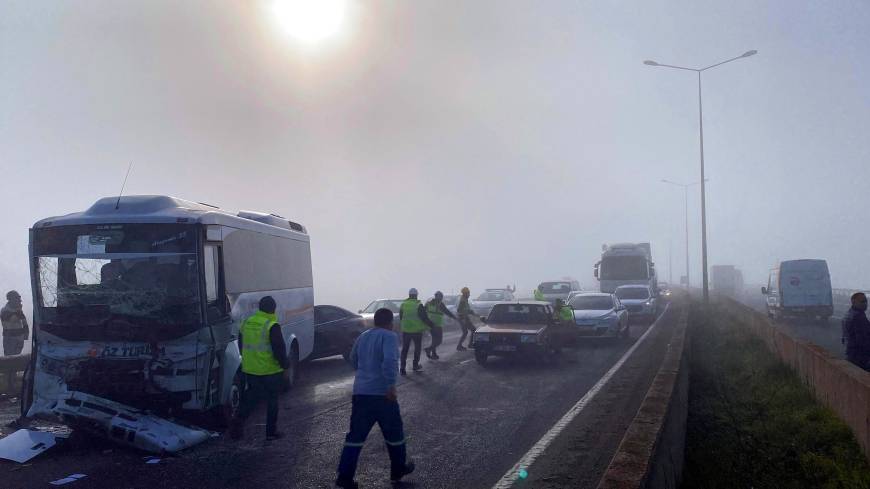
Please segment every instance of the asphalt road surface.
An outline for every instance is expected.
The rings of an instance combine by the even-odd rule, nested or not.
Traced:
[[[423,360],[425,371],[411,374],[399,381],[398,394],[408,440],[408,452],[418,465],[415,473],[407,477],[402,488],[491,488],[610,368],[648,327],[636,324],[632,329],[632,340],[619,342],[592,341],[576,350],[566,350],[556,366],[492,358],[486,368],[476,364],[472,352],[456,352],[457,331],[446,332],[439,362]],[[114,446],[98,439],[72,436],[70,441],[22,465],[0,460],[0,486],[14,488],[45,487],[48,482],[78,473],[88,475],[67,487],[132,488],[172,488],[272,487],[333,488],[335,470],[349,421],[353,371],[339,356],[307,363],[296,388],[281,399],[279,427],[287,436],[279,441],[265,442],[263,406],[249,420],[244,441],[234,442],[223,435],[155,464],[145,464],[146,454]],[[636,369],[643,380],[621,380],[615,384],[630,386],[630,392],[611,394],[609,404],[590,410],[592,424],[584,428],[589,437],[583,448],[594,458],[585,469],[584,485],[594,487],[603,471],[639,404],[659,363],[649,360],[644,368],[626,369],[626,376]],[[374,427],[362,455],[357,480],[366,488],[390,488],[387,453],[379,429]],[[631,357],[652,354],[641,347]],[[628,399],[614,404],[614,396]]]

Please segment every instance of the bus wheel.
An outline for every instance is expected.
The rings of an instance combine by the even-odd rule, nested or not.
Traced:
[[[230,389],[229,395],[226,403],[217,407],[214,413],[214,421],[218,429],[223,429],[229,427],[232,421],[238,414],[240,408],[242,395],[244,384],[242,380],[242,374],[239,370],[234,377]]]
[[[284,384],[283,388],[284,392],[291,390],[295,385],[298,379],[299,361],[298,345],[295,341],[292,345],[288,360],[288,367],[284,372]]]

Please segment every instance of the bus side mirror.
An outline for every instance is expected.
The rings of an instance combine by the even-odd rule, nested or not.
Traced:
[[[767,295],[768,293],[768,289],[766,287],[762,287],[761,290],[761,291],[763,295]]]

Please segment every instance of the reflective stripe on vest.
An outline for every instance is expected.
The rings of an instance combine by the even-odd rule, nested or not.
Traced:
[[[427,302],[426,306],[426,310],[427,314],[432,322],[437,326],[443,326],[444,318],[444,314],[440,309],[439,304],[434,299]]]
[[[402,332],[411,333],[415,333],[424,332],[426,329],[426,325],[419,316],[418,309],[421,304],[420,300],[408,298],[401,305],[401,312],[402,316],[401,323],[401,328]]]
[[[258,375],[269,375],[282,372],[282,368],[274,356],[271,346],[269,330],[276,322],[276,315],[259,311],[246,319],[240,328],[240,335],[242,339],[242,371],[247,374]]]

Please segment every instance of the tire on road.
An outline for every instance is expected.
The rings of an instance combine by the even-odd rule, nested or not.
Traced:
[[[215,408],[212,417],[214,424],[218,429],[224,429],[230,426],[233,419],[237,416],[241,401],[242,392],[245,386],[243,379],[243,373],[239,369],[233,379],[230,389],[230,393],[227,402]]]

